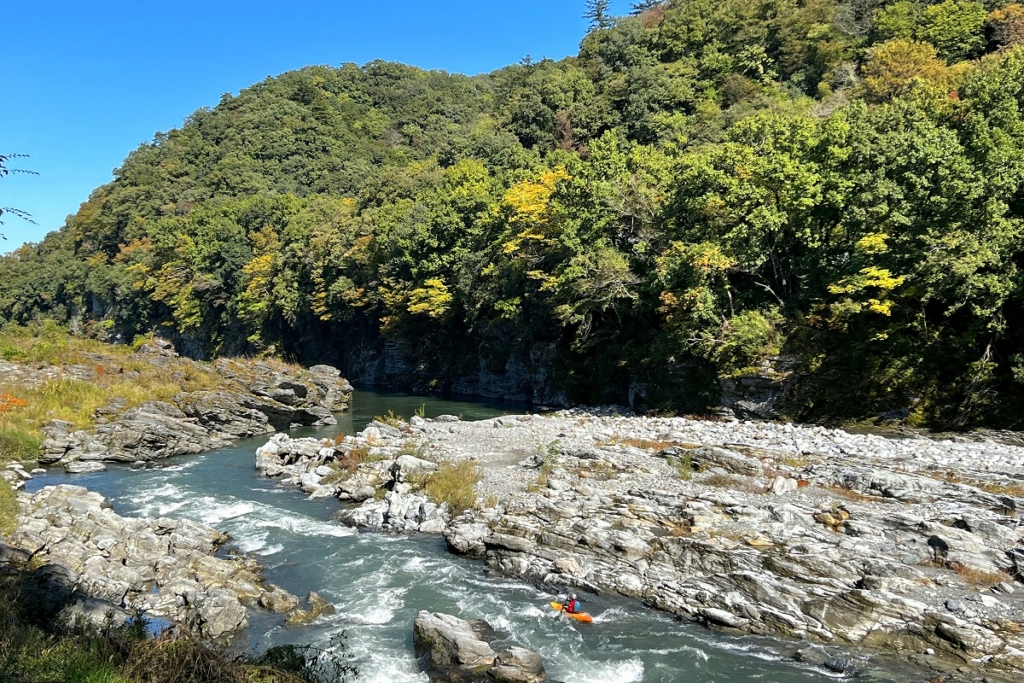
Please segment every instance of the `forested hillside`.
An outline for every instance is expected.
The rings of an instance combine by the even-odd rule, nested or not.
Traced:
[[[796,419],[851,418],[909,406],[917,423],[959,427],[1024,423],[1024,6],[989,0],[668,0],[614,20],[601,17],[573,59],[524,61],[486,76],[466,77],[387,63],[306,68],[258,83],[139,148],[57,233],[0,260],[0,318],[23,325],[43,316],[123,339],[162,328],[195,354],[280,352],[301,360],[330,360],[350,366],[386,345],[415,362],[408,381],[443,389],[481,366],[499,371],[511,360],[545,368],[553,385],[580,401],[622,400],[642,385],[651,408],[695,412],[717,402],[717,379],[769,366],[782,355],[802,379],[786,410]]]

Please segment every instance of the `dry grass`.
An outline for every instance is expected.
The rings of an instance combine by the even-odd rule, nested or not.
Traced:
[[[960,577],[964,582],[972,586],[987,587],[991,587],[1007,580],[1008,576],[998,572],[989,572],[970,567],[956,561],[947,562],[947,567]]]
[[[0,413],[0,462],[34,459],[42,438],[42,427],[52,419],[67,421],[77,429],[88,429],[94,425],[100,408],[116,402],[123,408],[131,408],[150,401],[169,401],[181,392],[222,388],[228,382],[211,369],[186,359],[167,358],[164,365],[151,364],[145,357],[134,356],[132,347],[111,345],[92,340],[73,337],[53,323],[45,323],[32,329],[8,325],[0,331],[0,355],[9,360],[47,365],[60,369],[62,374],[39,385],[1,383],[2,406]]]
[[[448,504],[450,514],[455,518],[463,512],[476,506],[475,486],[479,479],[479,475],[476,464],[471,461],[462,461],[457,463],[443,463],[437,471],[426,478],[423,488],[426,495],[439,504],[444,503]]]
[[[403,416],[396,414],[391,410],[389,410],[386,415],[375,415],[373,420],[395,428],[400,429],[405,426],[406,422]]]
[[[751,478],[738,475],[721,473],[713,473],[701,478],[698,483],[708,486],[755,494],[762,494],[766,493],[764,487],[756,485]]]
[[[361,446],[350,450],[347,452],[340,452],[333,463],[326,465],[333,470],[332,473],[322,478],[320,482],[323,485],[330,485],[347,479],[355,473],[359,465],[372,460],[370,453],[371,448],[368,446]]]
[[[693,474],[693,464],[691,454],[687,452],[681,458],[668,458],[669,465],[675,469],[680,478],[687,481],[691,479]]]
[[[923,471],[919,473],[924,476],[951,484],[961,484],[971,486],[996,495],[1007,495],[1017,497],[1024,497],[1024,482],[1012,481],[1005,482],[981,481],[965,478],[957,471],[949,469],[939,472]]]
[[[1001,495],[1007,495],[1017,497],[1024,498],[1024,483],[1015,482],[1011,483],[982,482],[974,485],[978,488],[992,494]]]
[[[666,441],[627,438],[623,439],[614,438],[609,440],[609,445],[618,445],[645,450],[650,450],[659,451],[676,445],[675,443]]]
[[[792,456],[784,456],[777,459],[778,463],[794,469],[801,469],[807,466],[811,462],[807,457],[791,455]]]
[[[619,472],[611,463],[604,461],[591,461],[570,469],[569,472],[583,479],[593,479],[603,481],[608,481],[614,479],[618,476]]]
[[[852,501],[870,501],[877,502],[883,500],[883,498],[866,494],[843,487],[830,485],[822,485],[821,488],[827,490],[844,499]]]

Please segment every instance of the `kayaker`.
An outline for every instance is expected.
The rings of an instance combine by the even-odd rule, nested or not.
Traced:
[[[564,611],[570,614],[574,614],[578,613],[579,609],[579,601],[576,594],[572,594],[570,599],[563,607],[563,611]]]

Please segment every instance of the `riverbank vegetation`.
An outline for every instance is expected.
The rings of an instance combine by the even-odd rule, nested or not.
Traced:
[[[112,345],[92,339],[75,337],[52,321],[25,327],[10,323],[0,328],[0,358],[20,364],[21,371],[0,376],[0,466],[14,460],[27,461],[35,459],[43,436],[42,427],[52,419],[70,422],[76,429],[86,429],[94,425],[104,407],[115,405],[121,410],[156,400],[167,400],[184,390],[218,387],[219,379],[215,373],[189,361],[177,362],[171,357],[161,364],[152,363],[132,354],[150,338],[141,336],[134,345]]]
[[[796,370],[786,412],[800,420],[848,419],[900,409],[914,423],[963,428],[984,424],[1021,427],[1024,372],[1024,7],[999,0],[666,0],[616,19],[603,15],[581,43],[579,55],[559,61],[526,59],[494,73],[469,77],[387,63],[306,68],[269,79],[190,116],[181,129],[159,134],[128,157],[110,184],[98,188],[59,232],[0,260],[0,318],[23,324],[43,316],[78,325],[85,335],[126,341],[157,327],[197,354],[265,352],[339,363],[386,348],[415,359],[416,381],[442,389],[461,376],[513,366],[544,370],[556,386],[582,402],[625,401],[631,393],[652,408],[697,413],[717,404],[719,378]]]

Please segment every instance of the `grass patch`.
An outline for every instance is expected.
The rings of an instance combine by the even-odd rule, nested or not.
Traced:
[[[1017,497],[1024,498],[1024,483],[1006,483],[1006,484],[991,482],[982,482],[975,484],[977,488],[996,495],[1007,495]]]
[[[702,478],[699,483],[708,486],[755,494],[763,494],[766,492],[764,488],[755,484],[750,478],[737,475],[717,472],[708,475]]]
[[[827,490],[844,499],[852,501],[879,501],[884,499],[880,497],[868,495],[848,488],[831,485],[822,485],[821,488]]]
[[[450,514],[455,517],[476,506],[475,486],[479,479],[476,463],[468,460],[456,463],[443,463],[436,472],[426,477],[423,487],[425,494],[439,504],[444,503],[448,504]]]
[[[686,447],[690,444],[678,444],[674,442],[655,440],[628,438],[620,438],[614,437],[606,442],[606,445],[617,445],[644,450],[660,451],[670,447]]]
[[[3,537],[13,532],[16,526],[16,521],[18,510],[18,505],[15,491],[10,486],[5,480],[0,479],[0,537]]]
[[[410,440],[405,440],[395,457],[399,457],[406,455],[426,460],[427,449],[425,444]]]
[[[41,440],[35,433],[22,426],[0,426],[0,465],[15,461],[25,461],[34,459],[38,454]]]
[[[973,586],[986,587],[991,587],[1007,580],[1008,576],[1002,573],[996,572],[989,572],[977,569],[964,565],[960,562],[952,561],[947,564],[948,568],[956,574],[966,583]]]
[[[186,359],[166,358],[163,365],[154,365],[142,356],[134,356],[132,347],[106,344],[98,341],[73,337],[51,321],[28,327],[7,325],[0,329],[0,355],[9,360],[38,363],[66,369],[72,365],[75,378],[67,374],[38,385],[20,384],[0,384],[0,463],[15,459],[34,459],[42,436],[42,427],[53,418],[69,422],[77,429],[88,429],[95,425],[97,410],[113,402],[119,403],[122,408],[131,408],[150,401],[169,401],[182,392],[223,388],[229,382],[209,368]]]
[[[687,481],[691,479],[693,474],[693,466],[692,457],[689,452],[685,452],[680,458],[669,458],[668,463],[677,473],[681,479]]]
[[[131,353],[131,349],[124,347],[115,347],[96,340],[74,337],[54,321],[47,320],[27,326],[8,324],[0,328],[0,354],[5,360],[47,363],[55,365],[68,364],[89,364],[95,354],[106,356],[115,355],[125,357]]]
[[[921,472],[926,476],[953,484],[965,484],[996,495],[1007,495],[1017,497],[1024,497],[1024,482],[1013,481],[1004,483],[1000,482],[980,481],[965,479],[956,470],[948,469],[940,473]]]

